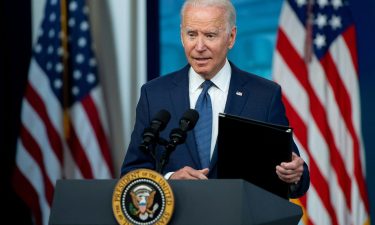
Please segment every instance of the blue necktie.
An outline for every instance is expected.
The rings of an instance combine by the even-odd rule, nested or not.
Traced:
[[[202,168],[208,168],[210,163],[211,140],[212,132],[212,106],[210,96],[208,93],[209,88],[214,84],[210,80],[206,80],[202,85],[203,89],[196,103],[195,109],[199,112],[199,119],[195,127],[194,131],[198,150],[201,162]]]

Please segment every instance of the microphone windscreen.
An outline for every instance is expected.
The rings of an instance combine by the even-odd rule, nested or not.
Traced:
[[[163,109],[159,111],[155,116],[153,120],[154,122],[155,120],[160,122],[161,123],[160,126],[160,131],[164,129],[165,129],[165,128],[169,121],[171,117],[170,113],[166,110]]]
[[[188,125],[188,129],[186,130],[190,130],[193,129],[197,122],[199,118],[199,114],[196,110],[192,109],[190,109],[186,111],[183,115],[181,119],[182,122],[182,120],[189,121]]]

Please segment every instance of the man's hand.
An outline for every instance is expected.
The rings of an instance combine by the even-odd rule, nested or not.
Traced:
[[[298,184],[296,183],[300,180],[303,173],[304,168],[303,167],[304,163],[303,159],[293,152],[292,155],[292,161],[290,162],[282,162],[280,165],[276,166],[276,172],[279,178],[285,182],[289,183],[293,183]]]
[[[201,170],[196,170],[190,167],[186,166],[185,167],[173,173],[169,179],[188,179],[195,180],[199,179],[203,180],[204,179],[208,179],[206,175],[208,174],[209,170],[210,169],[206,168]]]

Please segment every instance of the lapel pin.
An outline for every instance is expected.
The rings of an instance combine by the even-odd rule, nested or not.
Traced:
[[[243,95],[243,93],[239,91],[238,92],[237,90],[236,95],[241,96]]]

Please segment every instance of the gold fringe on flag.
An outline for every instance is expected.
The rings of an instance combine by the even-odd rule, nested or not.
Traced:
[[[303,224],[307,225],[308,223],[308,215],[306,210],[303,205],[299,199],[290,199],[290,203],[291,202],[298,205],[302,208],[303,212],[303,215],[301,221],[302,219]]]

